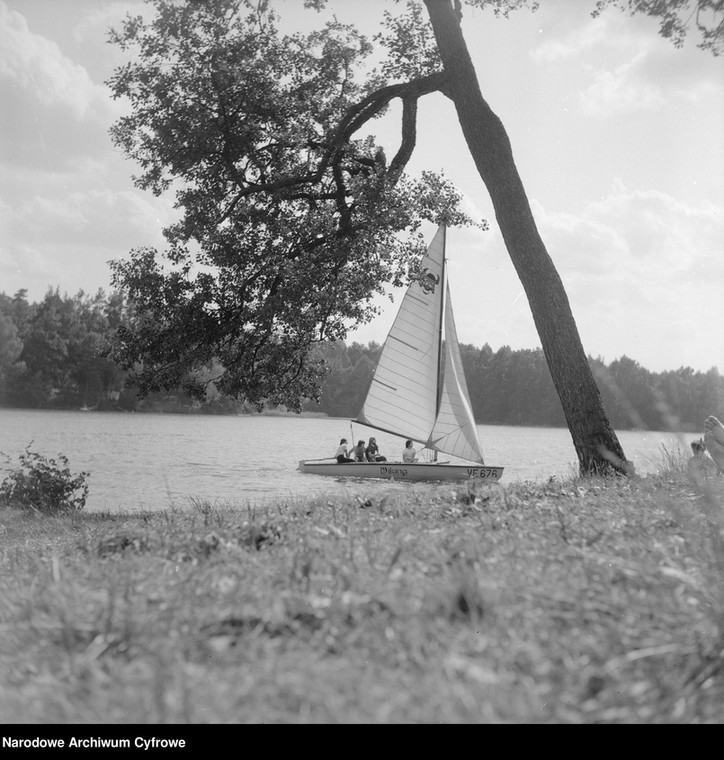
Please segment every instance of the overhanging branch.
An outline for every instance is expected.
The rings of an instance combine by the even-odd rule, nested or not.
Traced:
[[[403,101],[402,128],[402,137],[400,146],[390,165],[388,173],[389,179],[393,185],[397,182],[413,152],[416,142],[417,97],[405,97]]]
[[[320,182],[329,168],[340,163],[344,154],[344,146],[355,132],[389,105],[392,100],[399,97],[403,103],[402,143],[390,166],[390,175],[393,181],[397,181],[411,155],[415,143],[416,131],[416,102],[419,97],[445,89],[446,77],[442,71],[407,82],[389,85],[373,92],[345,112],[331,140],[327,145],[315,171],[281,178],[271,182],[247,185],[239,190],[219,218],[218,223],[224,222],[243,198],[259,193],[268,193],[301,185],[312,185]]]

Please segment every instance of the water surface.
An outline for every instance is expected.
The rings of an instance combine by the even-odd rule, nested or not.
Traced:
[[[431,484],[344,480],[298,473],[298,459],[331,457],[341,437],[353,441],[375,435],[382,452],[391,460],[399,458],[404,440],[354,424],[345,419],[297,417],[152,414],[21,410],[0,409],[0,451],[11,457],[13,466],[26,446],[48,457],[65,454],[72,472],[89,471],[87,510],[139,510],[189,506],[192,500],[238,504],[340,494],[372,495],[393,489],[418,491],[431,488]],[[550,476],[568,477],[576,472],[576,455],[567,429],[500,426],[478,426],[486,464],[506,467],[501,483],[547,480]],[[634,461],[640,474],[656,471],[663,463],[663,449],[688,451],[688,443],[695,435],[678,436],[672,433],[622,431],[617,434],[627,456]],[[9,466],[1,459],[0,479],[4,478]]]

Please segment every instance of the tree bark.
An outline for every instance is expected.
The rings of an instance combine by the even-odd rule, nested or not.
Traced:
[[[444,94],[453,101],[464,136],[479,173],[491,197],[497,221],[512,261],[526,293],[554,385],[559,396],[577,455],[581,474],[619,472],[627,475],[632,471],[609,421],[583,347],[563,284],[538,232],[522,182],[515,164],[509,139],[501,121],[484,100],[460,25],[459,14],[451,0],[424,0],[427,8],[446,75]]]

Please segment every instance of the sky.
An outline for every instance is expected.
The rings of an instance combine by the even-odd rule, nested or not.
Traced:
[[[693,34],[680,50],[659,36],[657,21],[608,9],[599,19],[590,18],[594,0],[542,0],[539,11],[518,10],[507,20],[465,6],[462,29],[475,64],[483,96],[504,123],[539,231],[566,288],[585,352],[608,363],[625,355],[655,373],[685,367],[704,372],[714,367],[724,374],[724,59],[698,49]],[[71,295],[110,289],[109,260],[125,258],[137,246],[165,247],[161,229],[176,217],[171,196],[159,198],[135,188],[131,177],[138,169],[113,146],[107,131],[126,106],[112,99],[105,82],[126,55],[106,42],[106,32],[129,12],[150,12],[142,2],[107,0],[0,0],[0,292],[10,295],[25,288],[31,301],[40,301],[50,287]],[[424,170],[441,171],[462,192],[466,211],[491,225],[487,232],[459,227],[448,232],[448,269],[459,340],[477,347],[532,349],[541,347],[527,300],[497,228],[489,195],[471,160],[451,103],[439,94],[420,102],[417,148],[407,170],[414,175]],[[392,0],[329,0],[329,12],[373,36],[385,9],[396,10]],[[379,298],[380,317],[350,334],[349,340],[383,342],[402,294],[394,293],[394,302]],[[311,29],[319,18],[298,0],[271,0],[290,29]],[[395,108],[370,128],[391,158],[399,144],[399,109]]]

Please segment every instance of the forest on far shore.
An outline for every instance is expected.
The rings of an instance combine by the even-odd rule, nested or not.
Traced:
[[[82,291],[71,297],[50,289],[39,303],[29,303],[25,289],[11,297],[0,292],[0,406],[18,408],[180,412],[231,414],[256,412],[254,408],[218,393],[211,381],[204,402],[191,399],[178,390],[139,398],[126,372],[103,355],[103,348],[119,326],[132,323],[132,311],[119,293],[87,295]],[[715,367],[703,373],[686,367],[658,373],[651,372],[626,355],[607,364],[600,358],[588,357],[611,423],[617,429],[700,431],[707,414],[724,414],[724,380]],[[495,424],[566,427],[563,413],[541,348],[513,350],[506,345],[495,351],[487,344],[480,348],[462,344],[461,352],[475,419],[480,424]],[[351,418],[359,412],[381,348],[380,344],[323,344],[318,348],[331,370],[323,385],[319,402],[310,399],[304,406],[304,412]],[[207,378],[214,377],[214,366],[207,367]]]

